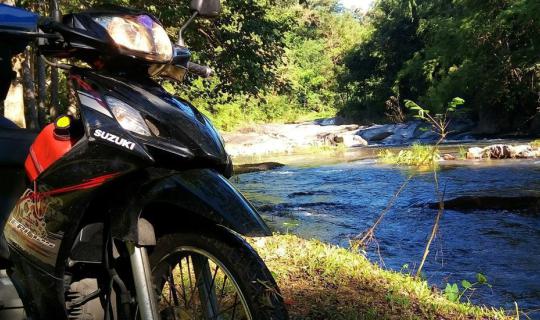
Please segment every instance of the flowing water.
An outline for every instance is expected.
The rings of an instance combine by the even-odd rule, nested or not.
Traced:
[[[415,172],[405,168],[378,164],[374,160],[363,160],[333,164],[301,165],[295,164],[271,171],[243,174],[234,179],[239,189],[256,205],[273,229],[344,246],[349,246],[349,240],[367,229],[387,205],[395,193],[410,175],[415,174],[375,232],[376,240],[368,247],[367,254],[371,260],[389,269],[412,273],[419,263],[437,213],[433,174],[429,172]],[[463,279],[474,282],[478,273],[485,274],[491,287],[481,286],[471,296],[471,302],[513,310],[515,300],[521,309],[540,309],[540,214],[537,207],[520,206],[518,197],[537,199],[540,195],[540,161],[507,161],[481,161],[442,166],[439,172],[439,181],[445,200],[474,195],[479,202],[480,209],[455,207],[445,211],[440,223],[440,229],[424,269],[428,282],[441,288],[447,283],[460,283]],[[534,319],[539,314],[531,314]]]

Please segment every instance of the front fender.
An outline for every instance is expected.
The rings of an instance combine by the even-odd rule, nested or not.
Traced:
[[[156,231],[160,232],[156,224],[166,227],[169,232],[186,225],[187,221],[196,217],[198,221],[204,221],[223,226],[245,236],[262,236],[271,235],[270,230],[255,209],[231,183],[216,171],[209,169],[197,169],[179,172],[156,169],[148,173],[147,181],[135,192],[128,192],[122,208],[118,208],[111,217],[111,230],[113,238],[136,242],[140,241],[137,224],[142,215],[156,227]],[[167,208],[167,210],[152,210],[152,208]]]

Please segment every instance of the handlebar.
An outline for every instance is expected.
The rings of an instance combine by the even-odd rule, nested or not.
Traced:
[[[208,78],[212,76],[213,76],[214,72],[210,67],[197,64],[192,62],[188,62],[187,65],[187,69],[189,72],[204,78]]]

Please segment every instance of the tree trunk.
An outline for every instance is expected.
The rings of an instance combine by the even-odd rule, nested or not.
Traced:
[[[49,113],[52,119],[55,119],[59,114],[59,97],[58,93],[59,87],[59,77],[58,68],[52,67],[51,65],[50,97],[51,98],[50,105],[50,111]],[[49,13],[51,18],[58,22],[62,21],[61,20],[60,9],[59,11],[58,2],[50,2]],[[53,62],[56,62],[56,59],[52,59]]]
[[[25,115],[27,127],[31,129],[39,129],[38,117],[38,113],[35,93],[35,89],[32,68],[31,64],[32,58],[32,54],[31,49],[27,48],[24,53],[24,60],[22,64],[23,85],[24,91],[24,97]]]
[[[38,104],[38,116],[39,126],[42,127],[47,123],[47,117],[48,111],[46,106],[47,102],[46,79],[46,66],[44,60],[39,55],[36,59],[36,65],[37,73],[36,71],[37,82]]]
[[[54,67],[51,67],[51,79],[49,89],[50,87],[50,109],[49,113],[51,117],[51,118],[55,119],[58,115],[59,105],[58,107],[59,101],[58,95],[59,85],[59,78],[58,69]],[[52,60],[55,62],[55,59]]]
[[[12,82],[8,94],[4,102],[4,113],[5,117],[11,120],[21,127],[25,127],[26,124],[24,114],[24,110],[23,87],[21,79],[22,73],[22,64],[23,56],[18,54],[13,60],[13,69],[17,74],[16,78]]]

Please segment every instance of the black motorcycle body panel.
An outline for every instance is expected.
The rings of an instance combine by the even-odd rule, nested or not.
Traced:
[[[270,231],[254,208],[223,176],[230,177],[232,165],[219,135],[207,118],[185,101],[173,97],[151,80],[132,80],[87,70],[73,69],[70,74],[71,86],[78,98],[81,127],[77,142],[64,156],[47,168],[32,183],[22,176],[22,164],[15,169],[3,168],[19,179],[18,196],[6,194],[2,207],[5,220],[4,235],[8,243],[12,271],[11,276],[31,318],[67,319],[64,297],[64,276],[74,244],[81,229],[89,224],[105,222],[110,223],[112,236],[123,241],[139,241],[138,222],[141,215],[155,225],[156,233],[165,232],[162,228],[183,224],[184,219],[196,217],[207,223],[218,224],[245,235],[268,235]],[[158,129],[159,135],[144,136],[126,131],[118,123],[105,102],[106,94],[119,99],[136,109]],[[167,205],[171,212],[151,212],[148,208],[156,205]],[[77,250],[77,260],[85,260],[84,250]],[[96,254],[89,251],[88,260],[95,260]],[[103,133],[107,133],[117,139],[105,139]]]
[[[222,139],[208,119],[194,107],[184,100],[169,94],[158,84],[144,76],[139,79],[131,79],[85,70],[80,70],[80,74],[73,76],[81,89],[80,85],[86,86],[90,85],[95,90],[94,94],[103,100],[104,95],[111,96],[124,102],[139,111],[145,120],[158,130],[150,137],[132,133],[138,142],[144,145],[149,152],[154,156],[158,166],[163,166],[184,171],[189,168],[215,168],[226,176],[230,176],[231,163],[230,159],[225,151]],[[88,129],[92,131],[97,126],[89,122]],[[92,137],[93,132],[86,132]],[[119,126],[115,121],[114,125]]]

